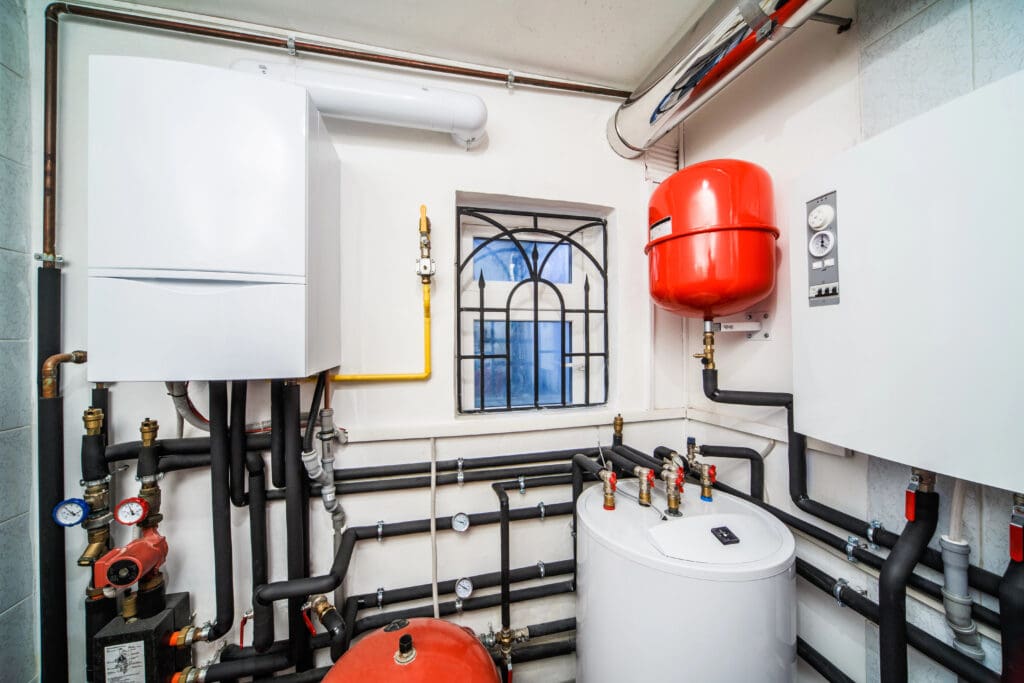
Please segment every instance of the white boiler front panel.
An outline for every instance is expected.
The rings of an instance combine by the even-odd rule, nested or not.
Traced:
[[[838,304],[812,306],[807,294],[814,261],[805,239],[791,239],[792,261],[795,427],[807,435],[883,458],[1006,489],[1024,491],[1024,467],[1020,457],[1024,436],[1024,231],[1021,160],[1024,156],[1024,73],[975,91],[866,141],[797,181],[786,198],[790,235],[807,235],[808,203],[835,191],[835,240],[840,254]]]

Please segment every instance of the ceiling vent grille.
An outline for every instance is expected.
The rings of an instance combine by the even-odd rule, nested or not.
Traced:
[[[679,169],[679,136],[678,131],[671,131],[660,139],[645,152],[643,157],[645,173],[645,179],[650,182],[659,183],[665,180]]]

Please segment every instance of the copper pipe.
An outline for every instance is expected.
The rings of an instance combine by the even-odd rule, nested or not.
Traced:
[[[56,160],[56,135],[58,64],[58,26],[61,15],[66,14],[98,20],[282,49],[332,57],[511,84],[625,99],[631,92],[607,87],[539,77],[517,76],[510,72],[458,66],[340,47],[303,40],[295,40],[290,44],[287,38],[172,20],[131,14],[61,2],[47,5],[45,13],[44,156],[43,267],[55,267]]]
[[[78,364],[86,362],[87,358],[87,352],[78,350],[68,353],[57,354],[49,357],[43,364],[41,369],[42,383],[41,398],[56,398],[58,391],[57,373],[60,364],[67,362]]]

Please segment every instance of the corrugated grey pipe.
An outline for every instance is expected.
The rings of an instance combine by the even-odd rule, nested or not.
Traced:
[[[985,654],[981,646],[981,639],[971,613],[973,600],[968,587],[968,568],[971,549],[963,537],[963,515],[966,486],[964,481],[956,479],[951,501],[949,533],[941,537],[940,542],[943,563],[944,585],[942,591],[946,622],[954,637],[954,647],[962,653],[980,662],[984,660]]]
[[[625,101],[608,122],[607,139],[615,152],[626,158],[634,158],[640,155],[823,7],[830,0],[717,0]]]

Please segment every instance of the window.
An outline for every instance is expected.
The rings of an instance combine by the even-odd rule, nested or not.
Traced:
[[[474,413],[559,407],[591,406],[606,403],[608,380],[607,324],[606,222],[605,218],[489,209],[459,206],[457,371],[460,413]]]

